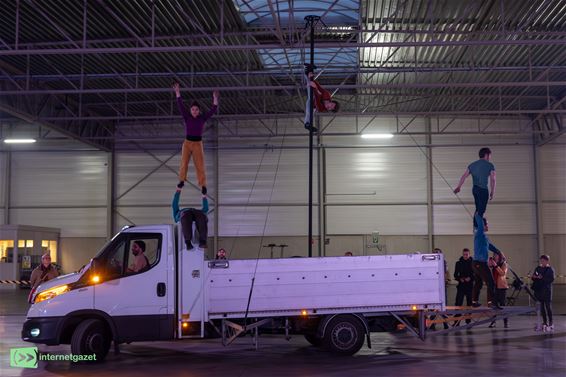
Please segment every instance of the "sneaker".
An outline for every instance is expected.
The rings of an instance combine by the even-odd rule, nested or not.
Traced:
[[[553,332],[554,330],[554,326],[552,325],[547,325],[549,326],[545,326],[544,332],[549,333]]]
[[[202,186],[202,187],[201,191],[202,195],[207,195],[207,188],[206,186]]]
[[[472,307],[476,308],[481,306],[482,305],[478,302],[473,302],[472,305]]]
[[[177,188],[181,189],[182,188],[184,187],[184,181],[180,181],[177,186]]]
[[[539,332],[543,331],[543,329],[545,325],[535,325],[534,330],[535,332]]]
[[[495,328],[496,326],[495,322],[493,322],[487,327],[490,328]]]

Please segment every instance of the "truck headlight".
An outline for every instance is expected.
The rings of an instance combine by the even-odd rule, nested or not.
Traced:
[[[38,294],[37,295],[34,301],[34,303],[38,303],[47,300],[51,299],[55,297],[64,293],[68,292],[70,289],[68,285],[64,285],[55,287],[49,289]]]

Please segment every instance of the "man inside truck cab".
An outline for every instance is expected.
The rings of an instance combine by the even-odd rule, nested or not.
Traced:
[[[134,273],[143,272],[149,268],[149,261],[147,257],[144,253],[146,249],[146,245],[144,241],[138,240],[133,241],[131,251],[134,256],[132,264],[127,268],[126,273],[132,274]]]

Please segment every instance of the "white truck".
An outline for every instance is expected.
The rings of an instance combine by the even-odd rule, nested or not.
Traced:
[[[32,302],[22,332],[22,340],[49,345],[70,344],[73,354],[96,354],[99,361],[105,358],[113,341],[117,352],[119,344],[142,341],[201,338],[218,333],[226,346],[242,333],[251,331],[257,341],[258,329],[263,326],[287,334],[302,334],[314,345],[323,345],[331,351],[342,354],[353,354],[363,346],[365,338],[371,348],[369,332],[394,330],[400,322],[423,339],[425,312],[444,311],[445,297],[443,258],[441,254],[410,254],[377,256],[232,260],[205,260],[203,251],[197,248],[186,251],[180,228],[172,225],[126,227],[103,247],[96,257],[80,271],[41,284],[32,296]],[[133,243],[141,245],[149,265],[141,271],[134,271],[132,248]]]

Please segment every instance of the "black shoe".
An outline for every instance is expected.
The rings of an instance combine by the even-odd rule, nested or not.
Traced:
[[[496,326],[495,322],[493,322],[487,327],[491,328],[495,328]]]
[[[311,132],[315,133],[319,130],[315,127],[311,126],[311,124],[309,123],[305,123],[305,129],[309,130],[307,131],[313,131]]]
[[[490,303],[492,302],[488,303],[488,307],[492,309],[500,310],[504,309],[496,303]]]
[[[202,186],[202,187],[201,191],[202,195],[206,195],[207,194],[207,190],[206,186]]]
[[[184,181],[180,181],[177,186],[177,188],[181,189],[182,188],[184,187]]]
[[[476,308],[481,306],[482,305],[478,302],[473,302],[472,305],[472,307]]]

